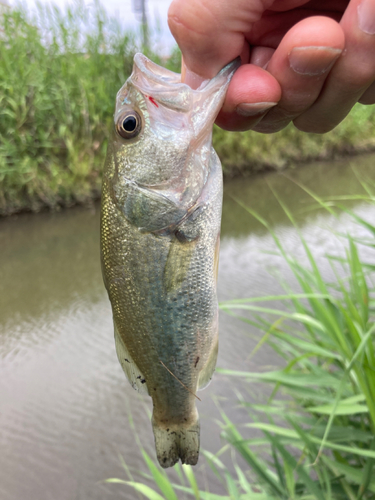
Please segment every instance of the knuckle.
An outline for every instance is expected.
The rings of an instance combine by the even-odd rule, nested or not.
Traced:
[[[359,63],[355,67],[355,71],[353,71],[349,74],[347,73],[342,76],[341,82],[341,87],[349,93],[353,93],[357,92],[362,89],[364,90],[368,87],[370,83],[374,81],[375,77],[375,68],[373,64]]]
[[[188,22],[189,18],[185,14],[184,3],[178,0],[174,0],[170,6],[168,13],[168,24],[171,32],[177,41],[184,35],[189,32],[192,28],[189,26]]]
[[[183,3],[178,0],[174,0],[170,6],[168,12],[168,24],[171,32],[176,39],[178,39],[181,31],[187,29],[187,26],[185,25],[183,11]]]
[[[205,16],[199,15],[201,11],[194,0],[187,2],[184,0],[174,0],[171,4],[168,11],[168,25],[173,35],[177,41],[183,40],[184,42],[203,34],[207,31],[209,24],[204,19]]]

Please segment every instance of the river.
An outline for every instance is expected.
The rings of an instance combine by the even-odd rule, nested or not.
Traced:
[[[0,219],[0,500],[81,500],[132,499],[137,497],[127,486],[103,483],[109,477],[127,478],[120,460],[120,454],[132,470],[146,471],[137,438],[154,458],[152,429],[150,424],[151,400],[136,393],[125,379],[115,354],[111,309],[101,278],[99,255],[99,207],[75,208],[55,213],[26,214]],[[374,178],[375,156],[367,155],[338,162],[310,164],[285,174],[271,174],[228,182],[225,187],[218,291],[220,300],[281,293],[280,277],[297,290],[297,285],[283,260],[275,254],[275,244],[265,228],[241,207],[236,200],[241,200],[270,222],[288,251],[305,258],[297,232],[291,225],[272,191],[276,192],[296,216],[302,231],[326,278],[334,277],[325,255],[342,253],[343,248],[339,233],[348,231],[361,236],[360,231],[347,214],[336,218],[323,210],[311,210],[314,200],[300,187],[300,183],[323,197],[365,193],[358,178]],[[264,348],[253,358],[249,356],[260,334],[248,325],[221,313],[220,318],[220,349],[218,366],[239,370],[263,370],[280,365],[280,361],[270,349]],[[216,452],[222,445],[216,420],[220,420],[218,404],[237,422],[243,421],[244,415],[236,406],[235,388],[242,387],[232,379],[216,374],[209,388],[199,394],[203,402],[197,402],[201,420],[202,448]],[[208,473],[202,457],[196,469],[202,487],[208,481],[213,491],[224,492]],[[375,207],[354,200],[348,202],[351,208],[370,220],[375,218]],[[255,386],[251,398],[262,398],[263,388]]]

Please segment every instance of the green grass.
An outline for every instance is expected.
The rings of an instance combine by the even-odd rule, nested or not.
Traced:
[[[265,297],[258,299],[228,302],[220,306],[235,316],[251,310],[251,319],[243,318],[257,327],[263,334],[259,346],[266,342],[285,360],[285,369],[261,373],[240,373],[228,370],[220,370],[228,375],[272,384],[272,395],[266,405],[251,405],[243,400],[241,404],[249,410],[250,422],[246,426],[263,432],[264,439],[244,439],[238,429],[224,416],[224,438],[241,454],[256,473],[259,483],[266,493],[284,499],[348,499],[355,500],[375,498],[375,482],[372,477],[375,455],[375,367],[374,346],[375,324],[374,317],[373,262],[363,262],[359,256],[359,246],[350,235],[346,235],[346,257],[342,259],[327,256],[337,276],[336,283],[327,283],[304,239],[300,236],[309,263],[308,267],[301,265],[298,259],[286,253],[280,241],[267,222],[244,206],[244,208],[266,226],[299,283],[302,292],[298,294],[286,288],[284,297]],[[375,226],[352,213],[353,218],[369,231],[369,239],[361,243],[375,249]],[[271,463],[271,468],[252,451],[255,445],[262,446]],[[315,198],[320,204],[335,215],[334,204]],[[295,224],[293,216],[283,202],[278,198],[282,209],[287,213],[291,222]],[[271,307],[275,299],[283,302],[284,308]],[[365,201],[375,202],[375,197],[370,190]]]
[[[134,41],[130,35],[123,32],[113,20],[108,20],[103,10],[98,7],[89,17],[84,6],[78,3],[64,13],[53,7],[40,7],[36,16],[31,19],[21,10],[13,10],[3,18],[4,41],[0,45],[0,209],[3,213],[25,208],[37,209],[43,206],[67,205],[98,194],[100,187],[100,173],[106,146],[104,141],[113,111],[113,97],[131,70]]]
[[[12,9],[0,19],[1,42],[0,47],[0,216],[22,210],[38,210],[44,207],[68,206],[98,198],[100,194],[101,176],[116,94],[131,72],[133,55],[139,45],[138,38],[134,33],[127,33],[116,19],[110,18],[98,2],[89,9],[79,2],[61,12],[57,7],[40,6],[36,13],[29,14],[21,8]],[[333,157],[338,154],[370,150],[375,148],[375,116],[371,108],[358,105],[347,119],[334,131],[323,136],[301,133],[291,126],[277,134],[265,135],[253,133],[228,133],[216,128],[214,132],[214,144],[222,160],[225,176],[229,177],[241,173],[252,173],[266,169],[280,169],[310,159]],[[166,65],[179,72],[180,54],[176,48]],[[160,63],[158,54],[148,52],[149,57]]]
[[[288,254],[269,223],[243,204],[243,209],[262,223],[273,237],[280,254],[288,264],[299,284],[300,291],[290,290],[286,284],[283,295],[228,301],[220,304],[221,309],[257,328],[260,333],[260,340],[253,353],[267,343],[284,361],[284,368],[258,373],[219,369],[220,373],[245,381],[250,385],[255,381],[270,385],[271,395],[266,403],[251,403],[239,395],[239,404],[248,411],[248,421],[241,426],[235,424],[222,412],[222,436],[231,450],[241,457],[245,466],[240,467],[234,462],[234,473],[228,470],[218,456],[203,452],[207,462],[215,474],[223,479],[223,492],[219,496],[197,489],[197,479],[192,468],[183,466],[175,467],[180,482],[171,482],[165,472],[156,467],[148,456],[143,454],[150,472],[148,476],[160,490],[162,497],[152,488],[144,489],[141,482],[126,482],[150,499],[174,499],[180,491],[186,498],[236,500],[369,500],[375,498],[375,481],[373,474],[375,459],[375,372],[374,259],[367,261],[360,257],[360,247],[367,246],[367,256],[375,252],[375,225],[340,205],[340,199],[328,201],[311,194],[319,205],[335,215],[344,211],[367,231],[368,236],[358,242],[349,234],[342,236],[346,257],[326,256],[337,276],[335,283],[327,282],[301,233],[300,237],[309,265],[302,265],[300,260]],[[363,183],[368,194],[361,199],[373,205],[375,201],[375,188]],[[272,193],[299,232],[293,216],[276,191]],[[258,437],[247,437],[248,429],[257,429]]]

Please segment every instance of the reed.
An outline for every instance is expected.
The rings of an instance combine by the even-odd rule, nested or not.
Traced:
[[[45,206],[67,205],[97,196],[100,189],[100,174],[106,147],[106,139],[110,124],[116,92],[131,72],[135,41],[134,35],[125,32],[117,21],[108,17],[98,3],[94,10],[87,11],[83,3],[75,3],[64,12],[53,6],[40,5],[36,13],[29,15],[22,9],[16,9],[6,13],[1,21],[2,37],[0,44],[0,98],[1,102],[0,139],[0,210],[5,213],[28,208],[35,210]]]
[[[252,405],[242,399],[241,403],[248,409],[251,422],[245,426],[262,431],[264,439],[244,439],[237,428],[223,415],[223,436],[245,459],[256,475],[258,487],[270,498],[329,500],[344,499],[357,500],[375,498],[375,482],[372,476],[375,457],[375,406],[374,335],[375,331],[373,275],[375,268],[373,262],[360,259],[360,246],[375,249],[375,226],[342,207],[339,202],[327,202],[310,193],[320,205],[334,214],[344,210],[368,231],[368,238],[357,243],[350,234],[346,235],[346,258],[327,256],[337,276],[336,283],[328,283],[320,271],[316,261],[304,239],[300,236],[309,263],[307,267],[286,252],[270,225],[246,206],[245,209],[267,227],[274,239],[281,255],[289,265],[300,286],[300,294],[286,288],[284,297],[271,297],[222,303],[222,308],[235,315],[250,310],[252,319],[242,318],[256,325],[263,334],[260,345],[266,342],[286,361],[284,369],[262,373],[243,373],[221,370],[226,375],[271,383],[272,395],[266,405]],[[368,193],[363,199],[372,204],[375,200],[375,191],[367,184],[363,184]],[[272,467],[253,450],[260,446],[266,455]],[[294,217],[279,198],[280,205],[291,221],[295,225]],[[276,299],[284,303],[282,308],[271,306]]]

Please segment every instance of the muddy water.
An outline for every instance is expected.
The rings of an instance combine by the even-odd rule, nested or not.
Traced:
[[[137,443],[137,437],[153,457],[153,437],[149,420],[151,407],[149,398],[139,396],[126,381],[116,358],[110,306],[102,283],[99,260],[99,208],[69,210],[53,214],[26,215],[0,220],[0,500],[100,500],[137,497],[128,487],[104,484],[103,480],[110,477],[126,477],[119,458],[121,454],[132,470],[146,470]],[[219,289],[220,300],[280,293],[278,281],[281,276],[293,287],[297,287],[282,259],[274,254],[275,246],[268,232],[236,202],[240,199],[270,222],[288,250],[305,259],[296,230],[292,228],[272,191],[276,193],[296,215],[303,233],[327,278],[333,274],[323,255],[342,253],[342,245],[338,233],[346,231],[359,233],[347,215],[336,219],[323,210],[311,210],[312,199],[298,186],[302,183],[321,197],[364,193],[357,176],[374,179],[374,155],[339,163],[310,165],[285,175],[276,174],[245,180],[241,179],[226,184],[223,215]],[[242,323],[221,313],[219,367],[262,371],[281,362],[267,348],[257,354],[256,359],[247,357],[255,345],[258,333]],[[217,452],[221,445],[218,427],[213,419],[219,419],[218,401],[236,422],[244,418],[235,406],[234,381],[217,374],[208,389],[201,393],[202,403],[197,402],[202,426],[202,448]],[[350,207],[370,220],[374,220],[375,210],[362,202],[350,201]],[[206,468],[197,468],[202,487],[208,480],[212,490],[219,492],[221,488],[206,473]],[[262,388],[255,388],[253,398],[261,397]]]

